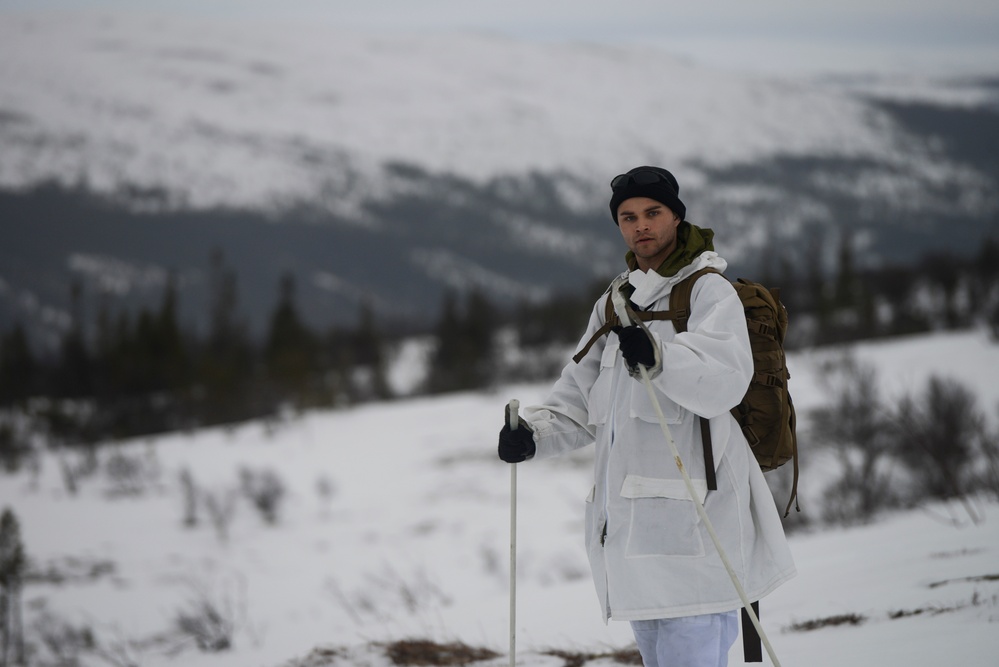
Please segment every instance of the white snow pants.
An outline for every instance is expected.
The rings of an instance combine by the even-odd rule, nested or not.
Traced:
[[[631,626],[645,667],[726,667],[728,663],[728,652],[738,635],[738,611],[665,619],[632,621]]]

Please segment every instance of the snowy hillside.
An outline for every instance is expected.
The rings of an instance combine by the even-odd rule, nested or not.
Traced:
[[[337,212],[358,218],[360,202],[404,193],[408,183],[381,170],[388,163],[413,164],[432,174],[453,174],[480,182],[506,175],[568,174],[582,181],[564,181],[566,199],[586,208],[600,202],[608,176],[641,162],[674,164],[681,182],[695,188],[704,178],[702,170],[782,155],[887,160],[907,169],[919,168],[886,115],[836,87],[731,74],[678,60],[657,50],[584,45],[538,45],[475,34],[385,38],[290,24],[187,23],[174,19],[91,13],[52,15],[7,15],[0,26],[0,186],[18,187],[51,178],[116,193],[128,186],[166,190],[173,204],[273,207],[301,201],[320,201]],[[973,99],[986,93],[972,85],[969,92],[949,91],[948,98]],[[906,80],[890,90],[925,90],[920,81]],[[942,165],[924,165],[939,178]]]
[[[49,452],[36,469],[0,476],[0,506],[12,508],[21,522],[27,551],[40,575],[24,592],[26,628],[62,638],[64,649],[86,630],[109,661],[84,652],[85,664],[205,667],[291,667],[363,664],[379,667],[391,664],[377,643],[418,637],[491,649],[500,655],[479,665],[507,665],[509,468],[495,457],[495,440],[505,401],[515,396],[527,405],[542,398],[546,386],[508,386],[495,393],[466,394],[307,414],[273,422],[165,436],[101,449],[96,471],[87,476],[81,453]],[[819,529],[791,536],[799,575],[764,602],[764,622],[783,664],[813,667],[935,667],[941,664],[992,667],[999,652],[999,504],[979,500],[986,521],[973,526],[960,506],[933,505],[856,529]],[[582,502],[592,482],[586,451],[575,458],[519,465],[518,664],[541,667],[563,664],[550,650],[599,654],[631,645],[627,624],[602,625],[582,545]],[[858,346],[852,354],[878,367],[887,394],[913,389],[934,372],[957,378],[975,392],[988,415],[999,402],[999,347],[978,332],[918,337]],[[792,390],[801,413],[823,403],[820,361],[841,354],[832,350],[792,357]],[[233,646],[217,653],[198,651],[190,637],[175,632],[180,619],[205,618],[205,609],[220,611],[219,628]],[[803,510],[816,516],[828,460],[811,452],[805,439],[801,487]],[[237,492],[242,478],[264,488],[270,479],[288,492],[271,523]],[[201,495],[195,508],[185,507],[183,472]],[[730,664],[742,664],[737,643]]]
[[[181,310],[190,321],[204,320],[208,298],[205,271],[210,251],[217,247],[239,277],[244,309],[257,333],[263,329],[279,280],[294,272],[303,309],[316,327],[349,322],[362,302],[373,305],[381,317],[428,323],[448,291],[480,290],[501,304],[578,292],[590,281],[606,280],[621,268],[620,238],[607,218],[608,178],[640,163],[665,163],[677,174],[690,220],[716,230],[716,243],[735,275],[754,275],[784,264],[805,273],[805,251],[821,243],[827,265],[844,231],[856,240],[857,266],[912,262],[928,251],[966,254],[997,228],[999,164],[989,147],[999,135],[994,77],[934,79],[917,73],[837,79],[772,78],[708,67],[651,47],[519,41],[485,34],[364,34],[317,25],[158,18],[121,11],[8,11],[0,10],[0,322],[27,321],[38,337],[57,338],[69,316],[69,285],[80,282],[87,297],[133,309],[158,303],[168,275],[179,276]]]

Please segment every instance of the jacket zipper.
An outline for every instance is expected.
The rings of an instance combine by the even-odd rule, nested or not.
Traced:
[[[609,521],[610,475],[611,454],[613,449],[616,436],[616,411],[619,376],[616,360],[612,372],[612,387],[611,385],[608,425],[608,447],[604,477],[603,522],[600,538],[600,543],[602,550],[605,546]],[[610,596],[610,579],[605,554],[603,559],[604,565],[605,587],[605,617],[609,619],[611,615]]]

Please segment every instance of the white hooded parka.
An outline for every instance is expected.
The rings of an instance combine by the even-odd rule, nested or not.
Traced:
[[[579,364],[569,362],[543,404],[525,409],[525,417],[535,430],[536,458],[553,457],[595,442],[594,486],[586,503],[584,534],[594,582],[606,620],[642,620],[724,612],[743,606],[687,491],[642,382],[630,376],[613,332],[598,340]],[[742,400],[754,370],[742,303],[731,284],[721,275],[707,274],[693,285],[688,331],[677,334],[671,321],[652,321],[647,324],[662,355],[663,369],[652,384],[682,459],[730,561],[750,599],[759,600],[796,573],[773,497],[744,437],[729,410]],[[709,250],[668,279],[654,272],[633,271],[626,276],[636,289],[630,300],[642,309],[668,310],[671,287],[702,267],[724,270],[728,263]],[[698,416],[710,418],[718,490],[708,492]],[[605,296],[594,305],[583,342],[603,325]]]

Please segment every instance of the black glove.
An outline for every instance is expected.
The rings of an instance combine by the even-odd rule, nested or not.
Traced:
[[[499,434],[498,454],[500,459],[509,463],[518,463],[534,457],[536,450],[533,434],[533,430],[522,420],[516,430],[511,430],[509,424],[505,424]]]
[[[651,369],[656,363],[652,340],[646,332],[638,326],[633,325],[628,327],[616,327],[612,330],[618,335],[620,348],[625,360],[630,367],[635,368],[639,364]]]

